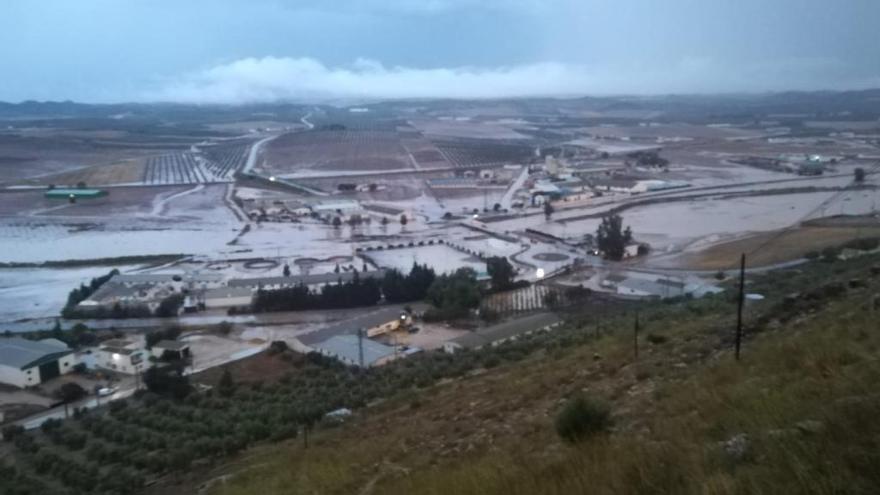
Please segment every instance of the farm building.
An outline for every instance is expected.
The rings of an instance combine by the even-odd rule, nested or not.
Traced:
[[[128,374],[136,374],[144,371],[153,365],[149,360],[150,354],[140,343],[121,339],[112,339],[104,342],[98,347],[96,354],[96,365],[100,367],[121,373]]]
[[[698,298],[710,294],[722,292],[722,288],[703,281],[695,277],[688,277],[684,279],[674,278],[655,278],[650,279],[633,277],[624,277],[616,283],[615,290],[617,294],[627,296],[661,298],[679,297],[688,295]]]
[[[93,199],[102,197],[107,195],[106,191],[98,189],[72,188],[54,188],[45,192],[44,197],[51,199],[62,199],[67,200],[71,198],[80,199]]]
[[[351,280],[355,277],[355,273],[362,279],[371,278],[382,279],[385,274],[385,270],[378,269],[373,271],[363,272],[344,271],[346,272],[283,277],[269,277],[238,279],[230,279],[228,282],[228,288],[240,288],[245,287],[253,289],[261,288],[269,290],[304,285],[315,290],[319,289],[325,285],[334,284],[340,281],[347,282]]]
[[[11,385],[22,388],[36,386],[62,374],[69,373],[76,363],[75,357],[70,349],[63,343],[54,339],[48,339],[41,341],[35,341],[14,337],[0,339],[0,383]]]
[[[327,215],[332,215],[336,214],[347,215],[362,212],[362,207],[358,201],[350,200],[338,200],[334,201],[321,202],[311,206],[312,211],[322,216]]]
[[[648,180],[640,180],[632,187],[631,192],[636,193],[652,192],[657,191],[673,189],[689,187],[689,183],[682,181],[649,180]]]
[[[225,287],[207,290],[204,294],[204,302],[206,308],[223,308],[247,306],[251,304],[253,297],[253,290],[248,287]]]
[[[651,280],[636,278],[627,278],[616,284],[616,291],[619,295],[643,297],[657,297],[659,298],[666,297],[671,293],[677,292],[674,288],[667,284],[661,284],[655,281]]]
[[[190,357],[191,353],[189,343],[175,340],[162,340],[153,345],[151,351],[153,356],[160,359],[164,358],[177,359],[186,359]]]
[[[496,345],[508,340],[514,339],[522,335],[540,331],[547,331],[560,324],[562,320],[556,314],[544,312],[509,321],[467,334],[444,343],[443,349],[451,354],[460,349],[476,349],[488,345]]]
[[[346,364],[366,367],[379,366],[397,358],[397,351],[395,347],[386,345],[366,338],[348,334],[350,335],[337,335],[315,345],[316,352],[333,357]]]
[[[359,330],[364,332],[362,340],[365,349],[370,346],[373,357],[382,357],[389,348],[393,355],[395,348],[369,339],[369,336],[376,336],[411,325],[411,317],[396,308],[385,308],[296,337],[292,344],[294,349],[300,352],[319,352],[326,355],[339,356],[342,361],[352,356],[343,352],[353,339],[357,347],[358,334]],[[423,310],[426,306],[416,303],[414,310]],[[365,351],[364,363],[380,364],[368,359]],[[356,360],[354,362],[346,361],[350,364],[356,364],[360,361]],[[355,346],[355,356],[359,357]],[[337,337],[344,337],[341,339],[333,339]],[[384,363],[387,359],[380,359]]]
[[[608,192],[615,192],[628,193],[633,192],[637,185],[638,181],[630,179],[610,178],[612,179],[597,179],[593,180],[593,186],[596,190]]]
[[[410,210],[372,203],[364,205],[364,208],[369,212],[377,215],[381,217],[386,217],[392,220],[398,219],[402,215],[406,215],[409,219],[414,216]]]

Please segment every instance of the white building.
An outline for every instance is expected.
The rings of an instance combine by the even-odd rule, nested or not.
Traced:
[[[76,364],[76,359],[71,350],[64,344],[54,339],[47,339],[43,341],[33,341],[21,338],[0,338],[0,383],[11,385],[22,388],[36,386],[62,374],[69,373]]]
[[[251,304],[253,297],[253,289],[246,287],[224,287],[222,288],[212,289],[205,292],[204,297],[205,307],[209,309],[214,308],[223,308],[247,306]]]
[[[311,206],[312,211],[322,216],[330,216],[341,215],[345,216],[362,212],[362,208],[359,202],[354,200],[338,200],[334,201],[321,202]]]
[[[142,373],[153,365],[149,360],[150,352],[145,349],[141,343],[119,339],[113,339],[101,343],[95,354],[96,360],[96,365],[102,368],[126,374],[133,374]]]

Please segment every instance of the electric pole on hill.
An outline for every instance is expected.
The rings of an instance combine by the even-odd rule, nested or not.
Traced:
[[[738,299],[737,322],[735,340],[735,357],[738,362],[740,358],[742,335],[742,315],[745,296],[744,295],[744,285],[745,263],[746,256],[743,252],[741,256],[740,279]]]
[[[363,370],[364,364],[363,341],[363,329],[358,328],[358,342],[359,364],[361,370]]]
[[[639,339],[638,341],[639,333],[639,314],[637,310],[635,314],[634,333],[634,338],[633,342],[634,348],[634,356],[637,360],[639,356]]]

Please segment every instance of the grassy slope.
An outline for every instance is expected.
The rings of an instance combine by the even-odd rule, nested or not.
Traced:
[[[496,368],[471,377],[439,384],[424,392],[409,392],[368,410],[341,427],[316,431],[307,450],[300,440],[250,451],[248,456],[214,470],[207,492],[215,495],[295,493],[469,494],[770,493],[878,493],[880,482],[880,396],[876,385],[880,379],[878,311],[868,305],[880,288],[880,277],[873,277],[870,287],[813,305],[814,310],[796,312],[786,323],[771,322],[747,341],[742,362],[736,363],[728,349],[733,307],[726,301],[692,302],[672,307],[660,306],[643,314],[645,334],[663,334],[669,341],[652,345],[643,340],[640,359],[634,362],[628,322],[608,323],[619,330],[583,346],[541,351],[520,362]],[[564,397],[580,391],[611,402],[614,413],[614,430],[573,447],[561,443],[553,431],[552,420]],[[770,295],[764,307],[750,307],[750,321],[769,311],[789,291],[864,275],[868,258],[776,275],[752,283],[751,289]],[[748,451],[738,460],[727,455],[719,444],[738,434],[747,434]]]
[[[801,258],[810,251],[819,251],[828,247],[835,247],[855,239],[880,236],[880,227],[854,227],[846,226],[822,227],[804,226],[780,232],[761,233],[741,239],[716,244],[698,253],[682,255],[677,261],[678,265],[700,270],[728,270],[735,267],[739,253],[750,253],[749,260],[755,266],[765,266]]]

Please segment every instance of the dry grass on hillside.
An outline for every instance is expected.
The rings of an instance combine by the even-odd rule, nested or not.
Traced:
[[[682,256],[679,264],[683,267],[698,270],[728,270],[737,267],[741,253],[747,253],[749,266],[767,266],[800,258],[810,251],[820,251],[825,248],[838,246],[854,239],[880,236],[880,227],[801,227],[779,232],[771,232],[754,235],[746,238],[717,244],[695,254]]]
[[[526,360],[401,396],[359,413],[357,418],[338,428],[319,430],[306,450],[301,439],[257,450],[237,462],[214,470],[204,491],[216,495],[294,493],[349,494],[531,494],[716,493],[876,493],[880,483],[880,396],[875,389],[880,376],[880,333],[869,303],[880,288],[876,276],[868,289],[855,289],[817,312],[815,307],[770,331],[756,335],[746,344],[743,361],[736,364],[728,348],[731,314],[700,310],[700,303],[686,304],[645,325],[643,335],[662,335],[667,339],[643,339],[639,361],[634,360],[628,323],[619,322],[616,334],[606,335],[583,347],[540,351]],[[561,442],[553,430],[553,418],[565,398],[577,393],[603,399],[612,405],[613,429],[573,447]],[[821,268],[846,280],[864,269],[851,262],[849,272],[832,264]]]

